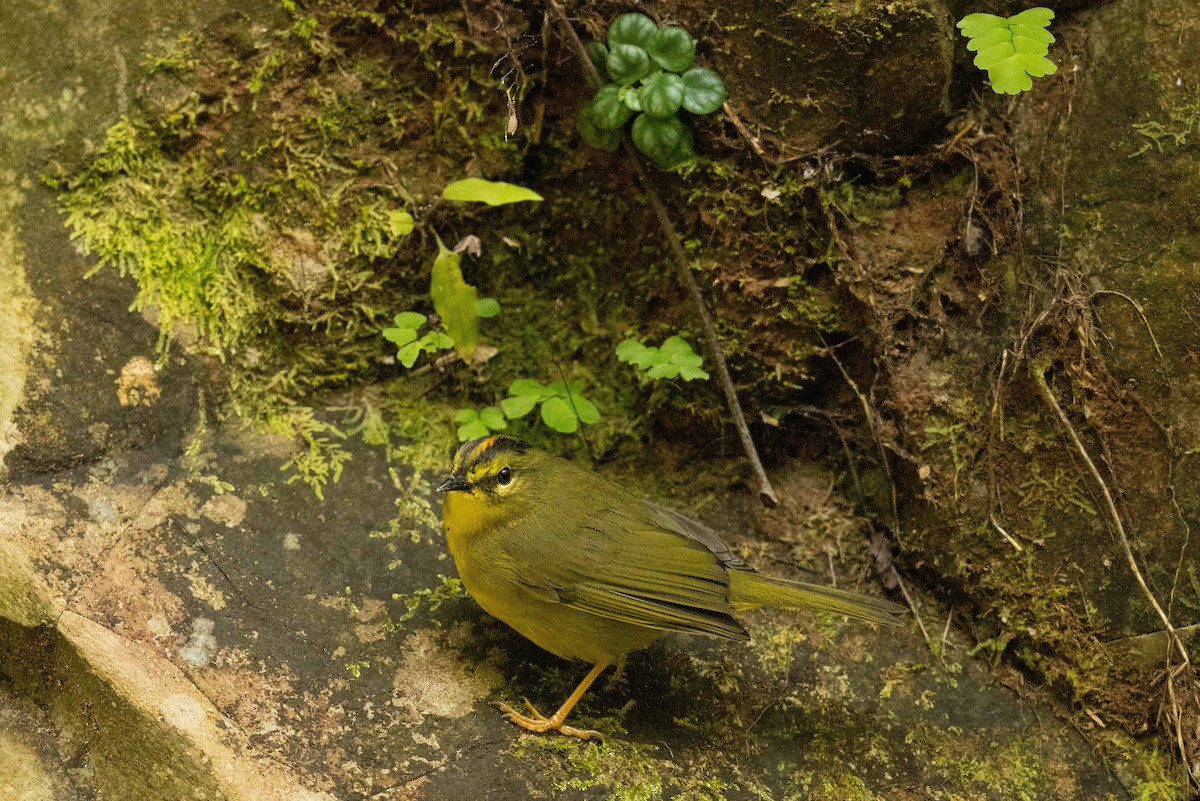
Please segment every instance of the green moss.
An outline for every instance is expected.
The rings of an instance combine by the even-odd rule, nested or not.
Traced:
[[[424,293],[429,253],[392,224],[392,211],[416,208],[469,163],[493,170],[506,168],[515,147],[483,119],[501,103],[488,56],[477,51],[459,14],[376,13],[370,3],[312,2],[304,12],[285,2],[286,18],[277,30],[258,33],[243,23],[180,39],[146,60],[150,73],[139,113],[112,126],[91,161],[77,172],[52,179],[74,238],[96,257],[97,269],[116,269],[139,283],[134,305],[159,324],[163,351],[174,339],[221,362],[229,378],[231,410],[268,429],[297,435],[304,445],[287,467],[316,490],[337,479],[347,458],[341,427],[310,409],[316,394],[364,379],[388,353],[379,331],[390,315]],[[396,62],[417,65],[402,76],[393,73]]]

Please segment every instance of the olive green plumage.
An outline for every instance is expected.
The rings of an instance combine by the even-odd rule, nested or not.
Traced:
[[[635,496],[599,474],[499,435],[464,443],[455,457],[451,474],[439,489],[446,493],[442,519],[450,550],[467,590],[484,609],[548,651],[565,658],[584,660],[598,666],[576,693],[580,694],[600,669],[670,630],[741,640],[750,638],[733,613],[761,606],[806,609],[844,615],[884,625],[896,624],[902,608],[885,600],[843,590],[763,576],[755,572],[710,529],[678,513]],[[530,726],[525,722],[552,721],[538,715],[530,719],[509,710],[509,719],[536,730],[569,728],[560,725]]]

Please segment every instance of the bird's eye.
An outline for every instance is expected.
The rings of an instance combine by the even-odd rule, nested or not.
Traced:
[[[497,474],[497,483],[502,486],[510,484],[512,480],[512,473],[509,467],[502,467]]]

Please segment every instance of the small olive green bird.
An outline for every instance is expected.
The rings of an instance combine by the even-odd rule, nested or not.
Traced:
[[[487,611],[544,649],[563,658],[588,662],[594,666],[553,717],[544,717],[527,701],[528,715],[501,704],[505,719],[533,732],[551,731],[588,740],[599,733],[563,725],[568,713],[605,668],[632,651],[646,646],[668,630],[748,641],[749,635],[732,614],[761,606],[807,609],[849,616],[879,624],[896,625],[903,608],[889,601],[843,590],[764,576],[755,572],[710,529],[674,511],[639,498],[596,473],[503,436],[489,436],[466,442],[455,455],[451,473],[437,489],[444,493],[443,524],[449,547],[467,591]]]

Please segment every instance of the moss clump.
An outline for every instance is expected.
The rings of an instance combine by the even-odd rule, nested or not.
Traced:
[[[375,3],[316,0],[303,6],[284,0],[282,22],[266,34],[230,17],[203,35],[188,35],[147,59],[139,113],[114,124],[90,161],[77,172],[52,177],[74,238],[97,258],[97,269],[114,268],[138,280],[135,308],[157,320],[164,346],[177,339],[226,365],[234,411],[262,424],[302,436],[306,445],[289,466],[315,487],[336,479],[345,456],[338,427],[307,409],[313,393],[360,380],[388,355],[379,333],[383,322],[425,290],[428,254],[406,224],[447,180],[471,170],[493,173],[508,168],[515,147],[493,123],[506,98],[488,71],[494,59],[473,42],[460,13],[378,12]]]

